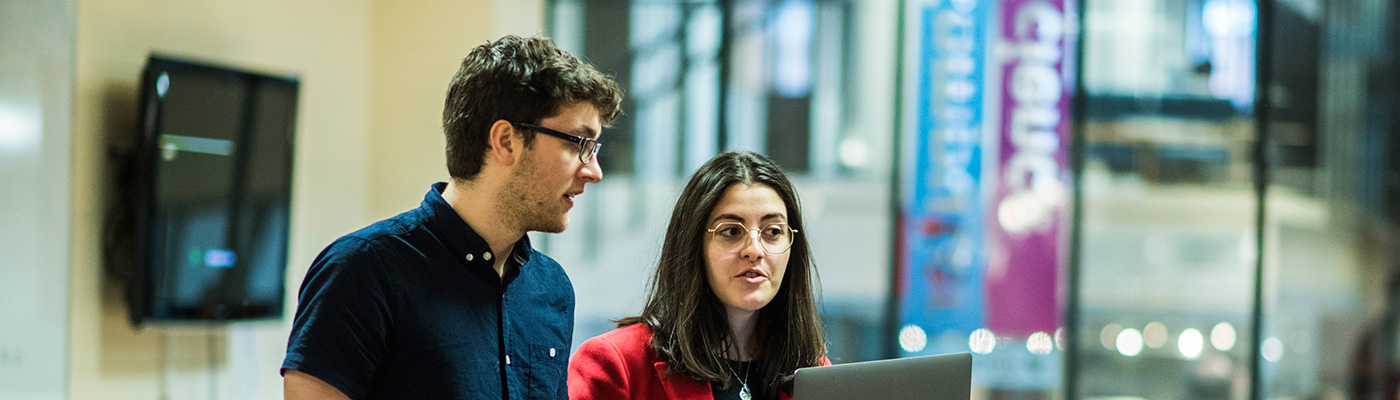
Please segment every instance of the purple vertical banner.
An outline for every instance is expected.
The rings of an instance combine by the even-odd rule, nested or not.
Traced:
[[[1067,244],[1072,172],[1069,167],[1071,93],[1074,87],[1072,58],[1074,40],[1065,0],[1002,0],[999,10],[999,28],[997,33],[1000,93],[996,152],[991,156],[995,163],[996,183],[987,212],[988,265],[986,274],[987,306],[987,327],[999,337],[1027,338],[1038,332],[1053,335],[1061,325],[1062,276],[1067,264]]]
[[[969,335],[985,325],[984,261],[985,213],[983,143],[987,36],[991,2],[984,0],[929,0],[909,2],[910,44],[906,51],[915,55],[907,73],[916,84],[910,92],[910,133],[902,138],[902,175],[898,247],[899,311],[901,356],[967,351]]]

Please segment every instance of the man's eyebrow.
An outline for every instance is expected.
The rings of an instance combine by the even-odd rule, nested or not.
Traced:
[[[568,132],[577,136],[588,138],[596,140],[599,136],[599,133],[589,126],[583,126]]]

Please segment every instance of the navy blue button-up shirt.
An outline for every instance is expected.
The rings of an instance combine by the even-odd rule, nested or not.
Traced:
[[[486,242],[466,224],[441,196],[445,183],[435,184],[419,207],[340,238],[318,255],[303,281],[283,369],[299,370],[329,383],[353,399],[408,398],[441,399],[567,399],[566,372],[573,328],[574,294],[570,280],[557,262],[532,248],[527,236],[515,244],[502,278],[491,267],[495,258]]]

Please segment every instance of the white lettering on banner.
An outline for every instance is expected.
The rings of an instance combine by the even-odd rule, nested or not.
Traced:
[[[1066,191],[1060,179],[1060,166],[1055,158],[1062,145],[1057,129],[1061,119],[1059,107],[1063,92],[1063,86],[1056,65],[1061,62],[1060,44],[1064,35],[1062,13],[1046,2],[1037,1],[1029,4],[1017,11],[1014,19],[1013,58],[1014,66],[1010,74],[1008,86],[1014,104],[1008,124],[1012,155],[1005,166],[1003,179],[1009,193],[997,207],[998,221],[1004,230],[1011,233],[1022,233],[1050,227],[1054,210],[1066,201]]]
[[[929,115],[935,119],[927,150],[929,159],[936,166],[939,173],[928,174],[929,188],[948,190],[944,194],[958,199],[971,195],[976,181],[969,170],[972,162],[973,147],[979,142],[975,104],[979,88],[974,75],[979,68],[973,54],[976,49],[976,21],[971,15],[978,3],[974,0],[953,0],[949,7],[941,10],[932,22],[932,40],[939,57],[931,64],[929,94],[931,94]],[[938,208],[931,203],[930,208]]]

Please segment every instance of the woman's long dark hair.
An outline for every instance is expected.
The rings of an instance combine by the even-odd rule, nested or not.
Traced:
[[[754,386],[775,390],[788,387],[796,368],[817,366],[825,355],[825,343],[814,296],[814,270],[796,192],[780,168],[768,158],[751,152],[725,152],[705,163],[689,180],[675,205],[646,303],[640,315],[617,320],[619,326],[643,323],[651,327],[653,334],[652,347],[669,365],[668,374],[680,373],[701,382],[721,382],[727,386],[730,373],[725,360],[726,351],[737,338],[732,338],[726,309],[706,280],[705,241],[708,218],[728,189],[735,184],[762,184],[775,190],[785,204],[788,224],[799,232],[794,240],[783,280],[773,300],[759,311],[754,337],[753,370],[759,372],[764,384]]]

